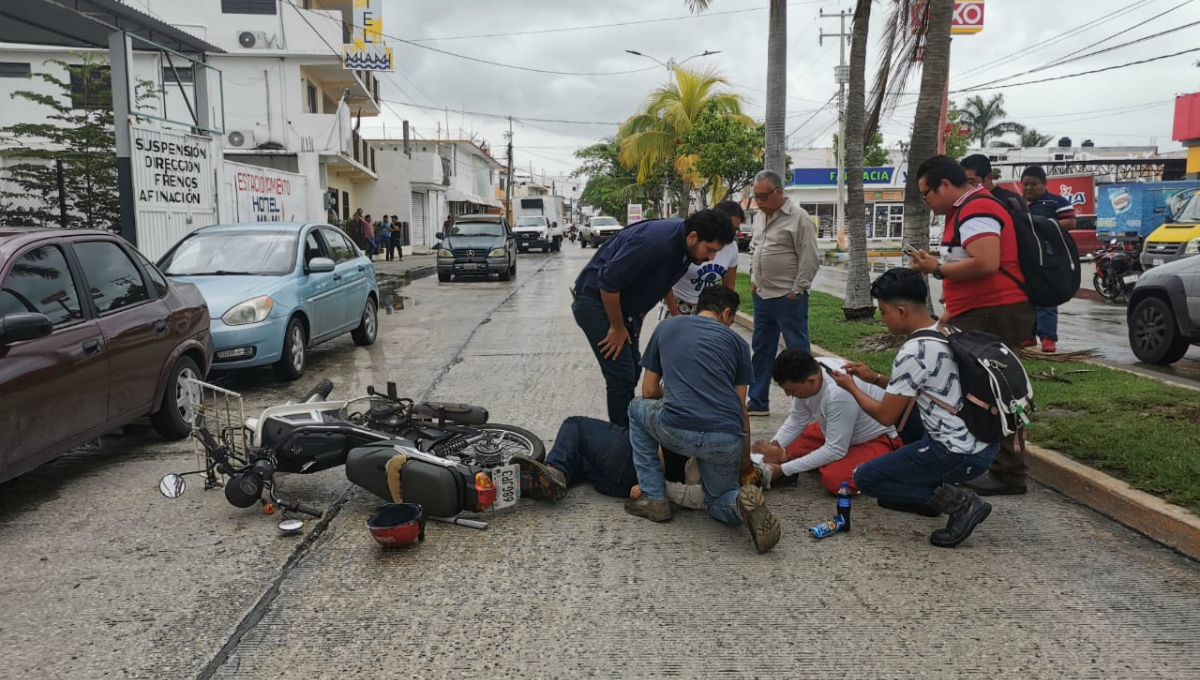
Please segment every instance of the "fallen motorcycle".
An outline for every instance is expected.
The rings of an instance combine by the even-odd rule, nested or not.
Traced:
[[[462,404],[415,401],[398,397],[393,382],[383,396],[369,386],[368,395],[344,401],[327,401],[334,385],[326,380],[309,392],[301,402],[266,408],[258,418],[245,418],[240,395],[206,383],[191,381],[188,387],[197,406],[192,424],[205,465],[201,469],[164,476],[159,490],[170,499],[184,494],[186,475],[204,475],[205,489],[223,488],[230,504],[244,508],[259,503],[268,515],[277,509],[320,517],[322,512],[279,496],[275,473],[309,474],[345,465],[348,479],[390,502],[399,502],[401,479],[404,501],[422,505],[428,518],[485,528],[486,523],[461,517],[463,513],[496,510],[514,505],[520,497],[520,473],[510,457],[518,454],[540,460],[545,457],[545,446],[537,436],[519,427],[489,422],[486,408]],[[286,519],[280,530],[297,531],[296,520]]]

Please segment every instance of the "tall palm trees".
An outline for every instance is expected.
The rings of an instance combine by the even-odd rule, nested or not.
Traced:
[[[778,173],[781,177],[785,177],[786,145],[785,123],[786,111],[787,5],[786,0],[770,0],[769,16],[766,113],[765,124],[765,167]],[[692,12],[701,12],[710,6],[712,0],[684,0]]]
[[[717,89],[728,81],[712,69],[697,72],[675,67],[672,71],[674,81],[655,89],[648,97],[641,111],[624,122],[619,131],[620,151],[618,159],[628,169],[637,169],[639,182],[644,181],[663,163],[668,164],[681,179],[677,186],[678,204],[685,213],[691,189],[700,180],[690,172],[695,160],[682,153],[684,138],[703,113],[725,116],[749,126],[754,124],[753,120],[741,113],[741,96]]]
[[[960,120],[971,130],[970,137],[978,142],[979,147],[988,147],[988,141],[1009,134],[1022,134],[1025,128],[1017,123],[1003,120],[1007,114],[1003,107],[1004,97],[1003,93],[997,93],[987,100],[978,95],[968,98],[960,108]],[[1030,146],[1040,146],[1038,143]]]
[[[846,152],[845,170],[848,178],[847,220],[850,243],[850,261],[843,310],[848,319],[867,318],[873,315],[874,309],[869,292],[870,283],[867,257],[865,201],[863,182],[865,135],[865,86],[866,56],[872,0],[857,0],[853,22],[847,103],[845,112]]]

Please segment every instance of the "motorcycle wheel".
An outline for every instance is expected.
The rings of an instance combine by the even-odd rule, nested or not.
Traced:
[[[497,423],[488,423],[474,428],[480,431],[498,433],[502,435],[500,441],[502,448],[503,461],[506,465],[514,454],[518,454],[539,461],[545,461],[546,449],[545,445],[538,436],[527,430],[519,427]]]
[[[1096,292],[1106,299],[1111,301],[1115,301],[1119,293],[1116,287],[1108,284],[1098,272],[1093,278],[1093,284]]]

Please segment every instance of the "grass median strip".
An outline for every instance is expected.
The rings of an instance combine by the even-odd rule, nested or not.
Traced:
[[[1026,370],[1031,374],[1056,374],[1071,382],[1067,383],[1033,378],[1037,409],[1030,435],[1032,441],[1124,478],[1134,487],[1200,513],[1200,393],[1091,363],[1025,360]],[[851,322],[844,320],[841,298],[813,291],[810,297],[809,323],[812,342],[846,359],[864,362],[876,370],[889,373],[895,350],[864,348],[863,339],[888,332],[878,320]],[[742,298],[742,311],[753,314],[749,275],[738,273],[738,291]]]

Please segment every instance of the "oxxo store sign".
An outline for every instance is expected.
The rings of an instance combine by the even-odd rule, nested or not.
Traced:
[[[214,169],[212,140],[206,137],[131,126],[131,158],[138,244],[139,249],[153,260],[161,255],[182,237],[199,227],[216,223],[216,204],[214,188]]]

